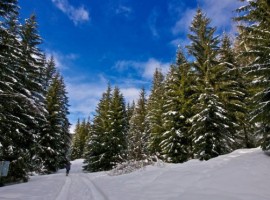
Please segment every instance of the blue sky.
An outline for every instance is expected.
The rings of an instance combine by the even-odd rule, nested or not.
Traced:
[[[66,83],[70,106],[70,114],[69,118],[73,128],[78,118],[92,116],[102,93],[106,90],[108,82],[113,86],[118,85],[129,103],[138,97],[140,89],[144,87],[149,90],[155,68],[161,68],[165,74],[170,64],[174,62],[178,44],[184,46],[189,43],[186,36],[191,21],[198,6],[202,8],[212,20],[212,25],[217,26],[219,34],[225,31],[231,34],[235,33],[235,27],[230,18],[234,15],[233,11],[242,4],[235,0],[18,0],[21,8],[21,18],[25,19],[34,13],[38,16],[39,32],[44,41],[40,48],[49,56],[53,55]]]

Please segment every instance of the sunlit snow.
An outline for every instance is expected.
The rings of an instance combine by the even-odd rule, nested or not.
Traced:
[[[183,164],[167,164],[159,166],[149,166],[141,170],[128,174],[116,176],[109,176],[107,172],[89,173],[83,173],[81,169],[83,160],[81,159],[72,162],[71,171],[69,176],[65,176],[65,170],[60,170],[57,174],[31,177],[30,182],[7,186],[0,188],[0,199],[3,200],[98,200],[269,200],[270,194],[269,186],[270,184],[270,174],[269,170],[270,162],[270,157],[266,155],[259,149],[241,149],[227,155],[217,157],[208,161],[204,161],[192,160]]]

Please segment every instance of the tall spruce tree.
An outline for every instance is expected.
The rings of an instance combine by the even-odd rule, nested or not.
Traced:
[[[78,119],[77,123],[76,123],[74,132],[72,140],[71,153],[71,160],[75,160],[76,159],[81,158],[81,150],[80,146],[81,142],[80,138],[81,128],[81,123],[79,119]]]
[[[177,61],[175,65],[171,65],[170,70],[165,80],[164,107],[163,120],[164,132],[162,135],[162,140],[161,144],[163,157],[167,162],[171,162],[175,163],[187,161],[191,156],[191,147],[190,138],[188,134],[188,126],[187,122],[188,110],[186,110],[190,107],[186,106],[189,104],[188,95],[189,88],[188,87],[188,79],[189,65],[181,49],[179,49],[177,55]]]
[[[135,103],[133,100],[131,105],[129,102],[126,107],[127,121],[127,132],[129,130],[130,126],[130,120],[134,111],[135,107]],[[128,134],[127,136],[127,143],[128,141]]]
[[[256,0],[252,1],[248,1],[248,4],[238,9],[237,10],[240,16],[235,19],[243,23],[239,27],[239,35],[244,45],[244,51],[240,54],[244,57],[248,57],[250,61],[245,67],[246,72],[252,79],[252,87],[256,88],[256,93],[253,98],[254,108],[252,121],[257,123],[258,127],[257,134],[257,138],[259,138],[258,145],[260,145],[263,150],[270,150],[270,81],[270,52],[269,48],[270,44],[270,4],[269,0]]]
[[[149,98],[147,102],[147,110],[146,121],[148,125],[146,128],[147,128],[146,133],[150,135],[149,136],[148,147],[150,155],[155,155],[160,156],[161,154],[161,149],[160,145],[162,133],[163,133],[162,120],[163,109],[164,101],[163,97],[164,93],[164,87],[163,80],[164,82],[164,77],[160,69],[156,69],[153,77],[153,81],[151,91]]]
[[[52,55],[46,63],[46,67],[45,67],[43,72],[42,73],[44,77],[43,80],[44,80],[43,84],[42,84],[45,89],[46,94],[49,88],[52,83],[53,78],[56,74],[57,72],[56,67],[55,60],[53,56]]]
[[[112,98],[111,89],[110,85],[109,85],[106,92],[103,93],[98,105],[97,106],[90,135],[86,144],[85,151],[84,156],[85,154],[85,164],[84,168],[85,170],[93,172],[98,171],[107,170],[111,168],[111,164],[110,161],[107,156],[108,150],[106,145],[108,144],[108,134],[110,130],[110,123],[111,123],[109,115],[111,99]]]
[[[6,90],[1,96],[3,97],[2,101],[8,101],[9,105],[4,104],[3,111],[3,123],[8,124],[5,129],[6,138],[5,141],[9,143],[7,149],[11,149],[13,151],[7,150],[5,158],[12,161],[11,164],[9,176],[17,178],[22,178],[27,181],[27,172],[31,166],[31,160],[34,155],[33,148],[37,137],[41,130],[40,125],[46,122],[44,102],[44,91],[41,84],[42,82],[42,74],[41,72],[44,67],[44,58],[41,54],[38,46],[40,43],[40,37],[37,32],[37,27],[34,18],[28,19],[23,26],[18,26],[17,17],[17,11],[15,10],[9,14],[3,15],[2,19],[7,21],[1,28],[1,53],[4,58],[2,63],[6,66],[1,67],[4,71],[2,80],[3,86],[10,86],[2,89]],[[2,5],[9,2],[9,5],[4,9],[16,8],[16,1],[4,1]],[[9,83],[10,79],[14,83]],[[12,142],[8,142],[10,138]]]
[[[216,77],[219,82],[217,92],[222,101],[223,101],[226,108],[229,112],[229,117],[233,124],[231,132],[235,134],[237,142],[236,148],[250,148],[254,146],[253,137],[251,131],[251,125],[249,122],[249,111],[248,104],[249,94],[247,84],[247,80],[243,77],[245,77],[243,71],[241,67],[237,62],[236,55],[231,46],[231,42],[229,37],[225,34],[222,39],[222,42],[219,53],[220,71],[219,75]]]
[[[122,162],[126,159],[127,151],[127,115],[126,111],[124,98],[120,91],[119,87],[115,87],[112,94],[112,98],[109,115],[110,115],[111,125],[110,129],[109,134],[108,150],[110,154],[110,160],[112,167],[116,164],[120,162]]]
[[[87,138],[90,133],[91,129],[90,123],[89,119],[87,122],[84,118],[82,122],[79,121],[79,119],[76,125],[75,132],[73,137],[71,159],[73,160],[77,159],[85,157],[84,156],[84,150]]]
[[[192,107],[192,112],[196,114],[190,118],[189,121],[192,125],[190,130],[190,134],[193,134],[193,141],[194,153],[196,157],[202,160],[206,160],[232,151],[234,138],[231,132],[232,125],[229,117],[229,113],[224,104],[218,96],[217,91],[220,86],[217,77],[220,72],[220,68],[217,58],[219,48],[218,46],[219,42],[218,38],[214,35],[216,29],[210,26],[210,19],[205,16],[200,9],[198,9],[190,27],[191,32],[188,36],[191,41],[191,45],[187,47],[190,54],[194,57],[194,61],[192,64],[194,76],[196,81],[193,87],[195,92],[192,96],[195,103]]]
[[[69,101],[64,80],[62,76],[60,76],[60,81],[59,79],[60,84],[60,88],[59,92],[60,98],[60,110],[61,122],[60,122],[62,130],[61,131],[62,134],[60,142],[60,153],[61,151],[59,158],[60,166],[58,167],[64,167],[67,159],[68,161],[70,158],[70,152],[71,140],[71,136],[69,131],[70,123],[68,117],[69,113],[70,115],[69,108]]]
[[[126,157],[126,150],[127,146],[126,142],[127,122],[127,115],[123,96],[120,91],[117,87],[111,93],[111,88],[109,85],[107,91],[103,95],[97,108],[96,113],[97,113],[94,119],[91,133],[86,145],[85,153],[86,163],[85,169],[89,171],[94,171],[107,170],[111,169],[116,164],[123,161]]]
[[[24,88],[19,88],[19,90],[27,99],[27,103],[23,105],[27,115],[20,117],[27,125],[27,129],[24,137],[32,139],[32,145],[29,141],[27,142],[31,148],[29,162],[31,165],[31,169],[32,171],[35,163],[32,162],[36,156],[36,149],[37,139],[41,134],[43,130],[43,125],[47,123],[46,115],[47,111],[45,107],[45,88],[43,87],[44,79],[45,77],[43,73],[45,68],[45,59],[44,55],[39,48],[40,43],[41,44],[42,40],[38,32],[38,27],[35,15],[31,15],[30,18],[25,20],[25,24],[21,28],[20,34],[22,47],[22,59],[20,64],[23,68],[22,75],[20,78],[21,82],[24,86]],[[31,116],[30,119],[26,116]]]
[[[30,149],[29,145],[33,144],[31,133],[28,134],[29,130],[27,127],[26,121],[22,121],[22,116],[31,120],[32,116],[27,114],[28,112],[24,105],[29,103],[28,99],[20,89],[25,89],[25,85],[22,83],[21,79],[23,68],[20,64],[22,57],[22,46],[19,37],[20,30],[18,20],[18,8],[17,1],[6,0],[0,2],[0,66],[0,132],[0,140],[2,151],[1,159],[11,161],[10,169],[8,178],[12,180],[17,179],[22,179],[27,180],[28,163],[30,155]]]
[[[140,95],[136,105],[132,116],[129,122],[128,141],[128,159],[131,160],[140,160],[144,159],[149,155],[147,147],[149,137],[145,131],[146,129],[146,102],[147,104],[145,89],[143,88],[140,93]]]
[[[41,148],[39,155],[42,161],[43,171],[46,173],[54,172],[61,167],[62,167],[67,158],[70,144],[69,123],[67,116],[69,114],[68,109],[68,100],[66,95],[65,86],[62,78],[59,73],[57,73],[53,78],[46,97],[46,107],[48,111],[47,120],[48,120],[48,124],[47,128],[44,132],[40,137],[38,143]]]
[[[135,102],[134,101],[130,104],[129,102],[126,107],[127,115],[127,121],[129,122],[131,118],[135,108]]]

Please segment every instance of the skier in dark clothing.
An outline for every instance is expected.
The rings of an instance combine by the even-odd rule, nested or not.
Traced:
[[[68,176],[71,166],[71,164],[68,160],[65,167],[66,169],[66,176]]]

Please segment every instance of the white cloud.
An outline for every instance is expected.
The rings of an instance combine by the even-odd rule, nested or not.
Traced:
[[[232,21],[232,17],[234,16],[234,13],[233,13],[236,9],[242,5],[242,3],[238,1],[232,0],[216,1],[218,0],[197,0],[197,3],[199,6],[206,14],[212,21],[212,25],[217,27],[220,31],[225,31],[231,33],[235,30],[234,25]],[[192,9],[188,8],[184,11],[183,11],[175,25],[172,29],[173,34],[186,33],[188,32],[188,29],[194,16],[196,12],[196,8]]]
[[[124,15],[125,17],[129,17],[131,15],[133,11],[131,7],[126,6],[122,5],[118,5],[118,6],[115,11],[116,14],[119,15]]]
[[[85,6],[81,6],[78,8],[76,8],[69,3],[68,0],[52,0],[52,1],[55,5],[58,8],[70,18],[74,23],[76,25],[81,22],[88,21],[89,21],[90,17],[89,16],[89,12],[83,7]]]
[[[131,87],[125,88],[127,87],[120,87],[120,90],[125,98],[126,102],[126,103],[130,103],[130,105],[133,101],[136,102],[139,97],[139,96],[141,89],[142,88]]]
[[[190,42],[187,38],[177,38],[169,42],[169,46],[170,45],[177,49],[180,47],[180,48],[184,48],[191,43]]]
[[[68,54],[64,54],[60,52],[52,50],[47,50],[49,49],[45,50],[46,56],[48,58],[53,57],[55,62],[56,67],[60,69],[65,69],[69,68],[70,64],[70,62],[77,59],[78,57],[79,59],[79,55],[72,53]]]
[[[218,27],[219,28],[220,28],[222,32],[224,30],[228,32],[232,32],[234,29],[235,24],[232,20],[232,16],[233,17],[235,13],[234,11],[242,5],[243,3],[239,1],[231,0],[220,1],[212,0],[198,0],[200,6],[202,4],[203,11],[204,10],[207,14],[207,16],[211,18],[213,25]]]
[[[156,10],[153,10],[150,15],[148,19],[148,22],[149,28],[154,38],[159,38],[159,35],[158,30],[156,25],[157,21],[158,13]]]
[[[131,67],[136,70],[138,71],[143,78],[147,79],[151,79],[153,76],[154,72],[156,68],[160,68],[164,74],[165,73],[168,71],[170,64],[171,63],[164,63],[159,61],[154,58],[149,58],[147,61],[143,62],[136,61],[130,60],[123,60],[116,62],[117,63],[113,66],[120,71],[124,71],[126,69]]]
[[[73,132],[78,118],[82,119],[90,117],[92,120],[95,113],[96,107],[101,99],[102,95],[106,90],[108,85],[108,79],[102,75],[97,75],[95,82],[84,82],[89,81],[86,77],[82,77],[78,78],[71,77],[66,79],[66,87],[69,99],[70,109],[69,108],[70,113],[69,118],[71,124],[70,131]],[[137,102],[141,88],[136,86],[136,82],[133,82],[133,84],[125,84],[121,79],[122,83],[115,83],[120,89],[127,103],[132,103],[133,101]],[[112,89],[115,85],[111,85]]]
[[[185,10],[180,16],[180,18],[176,23],[172,30],[173,34],[183,33],[187,33],[190,25],[194,16],[196,12],[196,9],[189,9],[189,8]]]
[[[107,85],[103,80],[99,79],[97,79],[95,83],[89,82],[90,83],[82,82],[79,81],[85,81],[85,77],[81,77],[82,80],[75,79],[71,78],[67,78],[66,81],[66,87],[69,99],[70,109],[69,108],[70,113],[69,118],[72,125],[70,129],[71,131],[73,130],[78,118],[83,119],[83,118],[87,118],[90,116],[92,117],[94,112],[103,92],[107,89]]]
[[[157,60],[153,58],[151,58],[146,62],[145,62],[143,66],[144,70],[143,73],[143,77],[148,78],[152,78],[154,73],[157,68],[160,68],[164,74],[165,73],[168,71],[170,64],[171,63],[164,63],[160,62]]]

